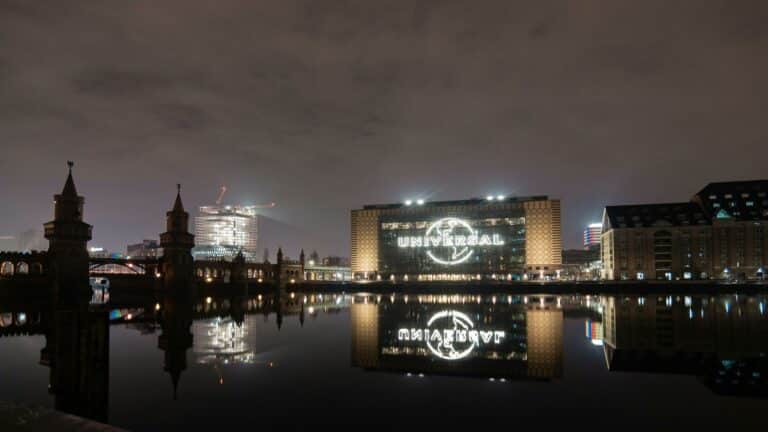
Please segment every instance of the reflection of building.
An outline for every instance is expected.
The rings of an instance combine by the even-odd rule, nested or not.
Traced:
[[[230,364],[253,363],[255,354],[254,344],[256,317],[251,315],[245,315],[244,321],[238,324],[231,318],[217,318],[195,321],[192,326],[192,332],[195,340],[194,351],[198,364]]]
[[[695,195],[691,201],[678,203],[612,206],[604,208],[602,246],[603,277],[610,280],[629,279],[764,279],[768,256],[768,180],[739,182],[711,183]]]
[[[487,296],[484,300],[478,296],[462,295],[449,296],[429,295],[396,298],[359,295],[351,306],[351,343],[352,365],[366,369],[415,373],[475,376],[498,378],[530,378],[543,379],[561,376],[563,355],[563,311],[552,304],[552,300],[523,298],[518,296]]]
[[[398,279],[425,280],[461,280],[483,278],[504,278],[541,277],[554,275],[561,265],[561,238],[560,201],[541,197],[471,199],[459,201],[423,202],[398,204],[370,205],[358,210],[353,210],[351,216],[351,266],[355,277],[369,279],[394,277]]]
[[[70,308],[58,308],[50,317],[49,328],[46,332],[46,345],[41,352],[40,363],[50,367],[50,375],[49,392],[54,395],[56,410],[106,423],[108,419],[109,371],[109,338],[108,317],[106,312],[96,312],[87,310],[81,305],[74,305]]]
[[[126,249],[127,255],[130,258],[156,258],[162,256],[162,248],[157,240],[149,240],[145,239],[140,243],[128,245]]]
[[[195,220],[195,228],[196,246],[194,250],[195,259],[233,259],[240,250],[248,260],[257,260],[258,221],[257,206],[228,206],[204,206],[199,208],[199,214]]]
[[[591,319],[585,319],[585,336],[593,345],[602,346],[604,337],[603,324],[601,321],[595,321]]]
[[[666,296],[637,296],[607,297],[603,299],[604,347],[608,369],[612,371],[637,371],[699,375],[716,392],[740,394],[768,393],[765,376],[768,370],[765,353],[768,349],[768,320],[766,316],[766,298],[762,296]]]

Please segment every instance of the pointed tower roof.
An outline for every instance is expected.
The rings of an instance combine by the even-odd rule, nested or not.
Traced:
[[[177,194],[172,212],[177,213],[181,213],[185,212],[182,201],[180,195],[180,189],[181,185],[177,183]]]
[[[73,180],[72,173],[72,168],[74,164],[72,161],[68,161],[69,172],[63,189],[61,195],[65,197],[77,197],[77,191]]]

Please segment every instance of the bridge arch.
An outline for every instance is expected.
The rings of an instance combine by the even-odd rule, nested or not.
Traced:
[[[13,323],[13,314],[11,313],[0,313],[0,327],[10,327]]]
[[[29,274],[29,264],[23,261],[22,261],[17,264],[16,269],[16,273],[19,274]]]
[[[0,275],[9,276],[13,275],[14,273],[14,264],[9,261],[5,261],[0,264]]]
[[[43,267],[41,263],[33,263],[30,268],[30,273],[34,275],[39,275],[43,274]]]

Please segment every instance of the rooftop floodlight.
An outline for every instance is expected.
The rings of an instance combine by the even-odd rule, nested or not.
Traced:
[[[425,201],[422,199],[418,199],[417,202],[418,205],[423,205]]]
[[[486,200],[488,201],[492,201],[494,200],[494,196],[490,195],[488,195],[487,197],[486,195]]]
[[[408,206],[412,205],[413,201],[412,203],[412,200],[406,200],[405,203],[406,206]]]
[[[505,196],[503,195],[497,195],[496,199],[499,201],[503,201],[505,198]]]

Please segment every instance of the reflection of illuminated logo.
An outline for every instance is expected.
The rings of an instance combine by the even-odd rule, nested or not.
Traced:
[[[505,332],[496,330],[475,330],[473,321],[464,313],[452,309],[435,313],[429,320],[425,329],[415,328],[402,328],[398,330],[398,341],[405,342],[425,342],[428,348],[435,356],[447,360],[457,360],[465,358],[477,347],[481,345],[499,345],[505,336]]]
[[[474,252],[473,246],[502,246],[504,242],[499,234],[481,234],[476,231],[464,220],[452,217],[448,217],[438,220],[429,226],[424,236],[406,236],[397,238],[398,247],[405,248],[427,248],[426,254],[436,263],[446,265],[455,265],[465,262]]]

